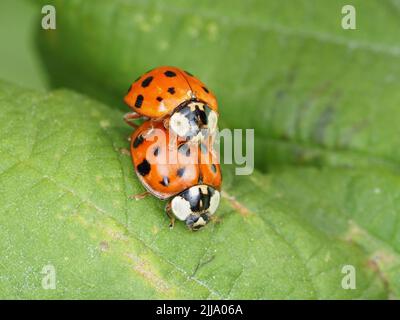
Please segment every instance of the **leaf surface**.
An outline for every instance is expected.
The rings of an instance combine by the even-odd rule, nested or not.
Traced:
[[[222,203],[217,213],[218,219],[198,233],[189,232],[180,222],[170,231],[162,202],[152,197],[139,201],[130,200],[127,196],[144,191],[134,174],[130,158],[123,150],[129,146],[127,139],[130,132],[121,119],[122,113],[80,95],[64,90],[40,94],[2,83],[0,87],[0,137],[0,155],[0,247],[1,257],[0,296],[4,298],[195,298],[253,298],[257,299],[292,298],[385,298],[387,291],[377,272],[368,266],[364,251],[356,245],[341,239],[334,239],[297,214],[289,202],[284,205],[277,205],[266,196],[267,190],[262,174],[256,173],[250,178],[234,176],[230,167],[224,167],[224,190]],[[343,265],[352,264],[357,268],[357,290],[344,290],[341,286]],[[43,267],[53,265],[56,271],[56,290],[46,290],[42,287]],[[279,191],[289,198],[299,190],[284,186]]]

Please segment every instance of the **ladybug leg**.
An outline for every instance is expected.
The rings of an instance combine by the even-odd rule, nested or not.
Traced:
[[[145,192],[129,196],[129,198],[137,200],[139,200],[143,199],[149,195],[151,195],[150,192],[146,191]]]
[[[209,217],[210,221],[214,222],[215,223],[219,223],[223,220],[222,219],[216,216],[212,215],[213,216]]]
[[[167,119],[164,119],[163,124],[165,129],[169,129],[169,118],[165,118]]]
[[[143,117],[139,114],[135,112],[129,112],[124,115],[124,120],[127,124],[136,129],[137,127],[138,129],[138,125],[132,122],[131,121],[131,120],[135,120],[140,118]]]
[[[169,142],[168,145],[168,150],[174,150],[174,149],[176,142],[174,138],[170,136]],[[167,118],[163,120],[163,124],[165,129],[169,130],[169,118]],[[171,134],[171,131],[169,131],[169,134]]]
[[[170,220],[169,228],[172,229],[174,226],[175,221],[175,217],[172,212],[171,206],[171,202],[168,202],[168,203],[165,208],[165,210]]]

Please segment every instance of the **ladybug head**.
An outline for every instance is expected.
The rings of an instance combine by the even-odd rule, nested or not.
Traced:
[[[195,231],[206,225],[210,219],[210,216],[213,215],[218,207],[220,199],[220,194],[218,190],[206,185],[196,185],[184,191],[172,199],[171,206],[173,214],[180,220],[185,221],[188,228]]]
[[[217,130],[218,114],[203,102],[192,100],[193,101],[186,102],[173,113],[169,121],[169,127],[177,136],[185,138],[187,140],[198,141],[204,139],[208,136],[212,136],[215,132]]]

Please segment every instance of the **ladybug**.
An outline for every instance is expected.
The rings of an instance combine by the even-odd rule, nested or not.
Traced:
[[[210,218],[216,211],[220,201],[220,189],[222,180],[220,167],[216,160],[213,149],[204,143],[194,144],[184,141],[177,143],[171,150],[168,132],[161,122],[149,121],[143,123],[131,136],[131,144],[130,149],[133,163],[137,176],[147,190],[134,198],[139,199],[146,195],[150,194],[162,200],[168,200],[166,211],[171,220],[170,227],[174,225],[175,218],[185,222],[189,229],[196,230],[206,225]]]
[[[179,68],[167,66],[163,66],[154,69],[139,77],[130,87],[123,101],[132,109],[132,112],[126,114],[124,118],[129,125],[136,127],[130,120],[145,118],[164,122],[164,126],[169,129],[179,137],[183,137],[187,140],[201,140],[208,135],[212,135],[217,128],[218,116],[218,108],[216,99],[213,93],[198,79],[190,73]]]

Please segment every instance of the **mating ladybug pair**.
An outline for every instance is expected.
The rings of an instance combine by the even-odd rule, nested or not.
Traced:
[[[218,207],[220,199],[221,173],[217,158],[212,147],[213,139],[217,129],[218,115],[216,98],[204,84],[190,73],[175,67],[159,67],[148,72],[137,79],[131,86],[124,100],[133,111],[123,117],[127,123],[136,129],[131,136],[131,154],[137,176],[147,190],[145,193],[136,196],[137,199],[149,194],[153,195],[162,200],[167,200],[166,211],[171,220],[171,228],[176,218],[185,222],[189,229],[196,230],[206,225]],[[130,121],[144,117],[145,122],[139,126]]]

